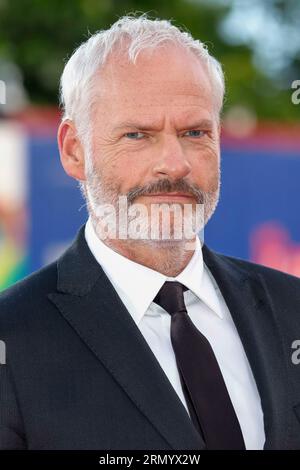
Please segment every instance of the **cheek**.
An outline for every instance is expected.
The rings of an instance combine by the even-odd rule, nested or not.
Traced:
[[[148,166],[148,167],[153,163],[155,156],[155,149],[151,146],[140,145],[140,146],[132,144],[133,145],[127,144],[129,145],[125,145],[115,146],[110,153],[109,158],[106,158],[106,161],[109,160],[109,164],[113,166],[118,173],[122,173],[125,175],[133,175],[137,174],[142,171]]]
[[[118,157],[116,153],[111,149],[102,146],[99,148],[96,147],[95,152],[95,156],[98,167],[101,167],[105,172],[109,172],[109,171],[118,167]]]
[[[195,182],[199,184],[200,187],[206,190],[211,190],[216,187],[219,179],[219,152],[215,149],[209,147],[201,150],[198,154],[197,158],[195,162],[194,170],[194,174]]]
[[[98,174],[100,175],[105,186],[115,192],[122,193],[126,193],[134,187],[140,184],[141,177],[146,160],[145,158],[138,158],[137,154],[133,155],[130,151],[116,146],[112,147],[108,147],[101,146],[101,154],[98,149],[96,155]]]

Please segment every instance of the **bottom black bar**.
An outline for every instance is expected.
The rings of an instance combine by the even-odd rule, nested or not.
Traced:
[[[5,463],[12,465],[21,466],[28,465],[32,468],[53,468],[58,465],[75,468],[87,468],[116,467],[122,469],[128,469],[132,470],[143,465],[149,465],[153,467],[164,466],[187,465],[200,468],[211,468],[211,466],[220,464],[220,469],[223,469],[225,464],[231,465],[231,469],[235,465],[242,469],[246,466],[263,465],[279,466],[283,467],[290,463],[292,465],[300,459],[300,450],[288,451],[189,451],[137,451],[93,451],[36,451],[0,451],[0,468]]]

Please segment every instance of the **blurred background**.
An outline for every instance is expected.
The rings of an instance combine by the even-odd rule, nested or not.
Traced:
[[[0,0],[0,291],[56,258],[74,238],[79,227],[86,221],[87,213],[76,182],[65,175],[60,164],[55,132],[59,123],[58,94],[59,79],[66,60],[80,43],[97,30],[107,28],[121,16],[133,12],[147,12],[150,16],[172,19],[173,23],[189,30],[194,37],[202,40],[223,65],[226,78],[227,92],[223,115],[222,156],[222,183],[220,204],[205,230],[205,241],[208,246],[226,254],[240,257],[300,276],[300,182],[300,0],[294,0],[134,0]]]

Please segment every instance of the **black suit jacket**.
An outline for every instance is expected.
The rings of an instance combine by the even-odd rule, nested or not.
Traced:
[[[104,272],[91,253],[86,243],[82,225],[74,242],[58,260],[14,285],[0,295],[0,339],[6,342],[6,364],[0,366],[0,449],[115,449],[172,450],[205,449],[204,443],[194,427],[183,405],[150,348]],[[216,253],[203,245],[203,259],[215,278],[233,317],[250,363],[262,401],[266,438],[265,449],[300,449],[300,365],[292,364],[292,341],[300,338],[300,279],[256,264]]]

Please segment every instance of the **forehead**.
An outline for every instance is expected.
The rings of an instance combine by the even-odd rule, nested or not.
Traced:
[[[154,115],[162,110],[186,114],[197,114],[199,110],[206,111],[206,114],[212,112],[212,92],[210,79],[205,65],[190,51],[175,45],[165,45],[153,50],[144,50],[138,56],[135,64],[131,63],[124,54],[112,54],[105,65],[96,77],[95,84],[96,99],[102,112],[119,117],[125,118],[135,113],[143,113]]]

